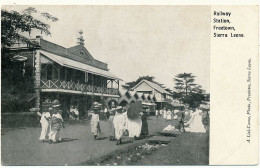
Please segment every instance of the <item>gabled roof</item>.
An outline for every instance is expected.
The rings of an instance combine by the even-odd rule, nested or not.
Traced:
[[[135,87],[132,88],[135,89],[144,82],[146,83],[151,87],[161,93],[168,94],[170,95],[170,93],[168,92],[160,86],[160,85],[153,82],[151,82],[147,80],[142,80],[142,81],[138,83]]]
[[[128,91],[132,97],[133,95],[134,97],[135,91],[128,90],[130,91]]]
[[[63,57],[86,64],[105,70],[108,70],[107,65],[107,64],[97,60],[92,57],[92,56],[85,47],[81,45],[77,45],[73,47],[67,48],[45,40],[44,39],[40,39],[40,43],[41,49],[43,49],[44,50],[60,56]]]

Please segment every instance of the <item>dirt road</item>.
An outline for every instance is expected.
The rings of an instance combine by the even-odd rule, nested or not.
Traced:
[[[90,126],[89,122],[85,121],[75,121],[74,123],[66,124],[66,128],[62,130],[63,142],[55,144],[39,143],[38,139],[40,134],[41,128],[18,128],[8,132],[4,133],[1,138],[1,150],[2,164],[5,165],[72,165],[76,165],[90,159],[105,155],[117,149],[123,148],[133,144],[129,138],[125,137],[123,139],[123,145],[116,145],[116,141],[112,142],[108,140],[108,121],[101,121],[101,128],[103,133],[99,139],[100,140],[92,141],[92,136],[90,130]],[[150,134],[154,134],[158,131],[162,130],[166,126],[172,122],[167,122],[160,118],[151,117],[148,121]]]

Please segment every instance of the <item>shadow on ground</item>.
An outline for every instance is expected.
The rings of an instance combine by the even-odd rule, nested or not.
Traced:
[[[63,140],[59,143],[70,142],[74,141],[79,139],[64,138],[61,139]]]

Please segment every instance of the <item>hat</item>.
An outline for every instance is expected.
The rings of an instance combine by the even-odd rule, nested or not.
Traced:
[[[59,101],[56,99],[52,102],[52,106],[55,107],[57,107],[61,105]]]
[[[99,109],[99,105],[101,105],[97,102],[94,102],[93,105],[93,109]]]
[[[113,104],[112,103],[111,108],[115,108],[115,104]]]

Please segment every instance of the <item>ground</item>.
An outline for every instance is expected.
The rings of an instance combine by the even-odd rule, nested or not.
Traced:
[[[108,141],[108,121],[102,121],[101,124],[102,134],[98,140],[94,141],[90,132],[90,125],[88,121],[73,121],[75,122],[66,123],[66,127],[62,133],[64,142],[55,144],[39,143],[38,140],[41,128],[17,128],[7,131],[7,128],[2,129],[1,143],[2,161],[2,165],[85,165],[92,164],[96,161],[103,161],[99,159],[106,159],[106,156],[113,154],[113,152],[119,152],[122,156],[122,151],[127,149],[125,155],[130,151],[129,149],[145,143],[147,139],[138,140],[133,143],[128,137],[123,137],[123,145],[116,145],[116,141]],[[161,148],[148,157],[150,158],[145,157],[135,161],[135,164],[142,165],[182,164],[207,164],[208,160],[208,140],[206,134],[198,134],[186,133],[177,137],[166,147]],[[177,124],[172,121],[165,122],[162,118],[150,117],[150,120],[148,120],[150,135],[154,135],[165,127],[170,124]],[[187,162],[179,161],[172,159],[175,158],[180,158],[187,159]],[[165,155],[166,151],[169,154]]]

